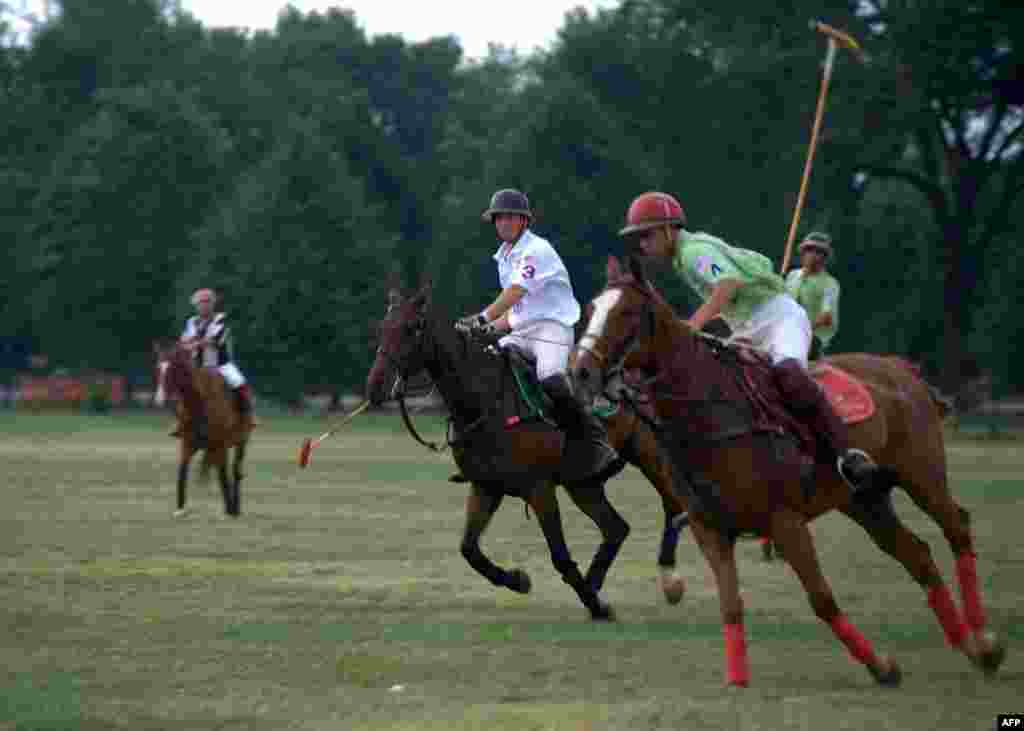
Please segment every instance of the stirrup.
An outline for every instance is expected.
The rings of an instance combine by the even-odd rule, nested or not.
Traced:
[[[854,448],[850,448],[837,457],[837,470],[841,476],[854,492],[857,492],[869,488],[870,485],[859,484],[847,470],[847,461],[852,457],[858,457],[862,459],[863,463],[859,469],[873,471],[877,470],[877,465],[871,457],[867,453],[862,450]]]

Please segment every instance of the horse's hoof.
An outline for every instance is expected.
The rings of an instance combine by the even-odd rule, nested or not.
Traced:
[[[506,586],[513,591],[523,594],[527,594],[531,591],[532,585],[529,575],[523,570],[518,568],[509,572]]]
[[[675,605],[681,601],[685,593],[686,586],[683,577],[673,570],[661,571],[657,578],[657,582],[668,604]]]
[[[873,677],[878,684],[884,687],[898,687],[902,681],[902,672],[897,664],[889,658],[883,658],[881,666],[869,666],[868,668]]]
[[[690,520],[689,512],[682,512],[672,518],[671,523],[675,530],[680,531],[689,526]]]
[[[1005,659],[1006,653],[1006,645],[994,632],[985,632],[978,637],[979,641],[986,649],[977,653],[972,660],[988,677],[994,675]]]
[[[599,599],[595,608],[591,610],[591,620],[598,621],[612,622],[616,621],[615,613],[611,606]]]
[[[174,518],[184,518],[189,514],[190,510],[187,507],[175,510],[172,514]]]

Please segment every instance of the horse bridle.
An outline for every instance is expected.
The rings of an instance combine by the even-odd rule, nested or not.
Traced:
[[[608,354],[601,351],[598,346],[601,336],[584,333],[577,344],[575,349],[589,354],[596,360],[604,376],[604,387],[601,393],[613,403],[619,401],[607,389],[607,385],[618,376],[625,385],[625,362],[643,336],[652,337],[656,331],[656,314],[652,303],[653,294],[648,283],[646,287],[635,281],[631,281],[613,285],[621,288],[632,287],[641,293],[644,297],[642,317],[647,327],[645,333],[639,328],[626,336],[622,349],[622,355],[617,358],[615,362],[611,362]],[[588,346],[583,343],[589,339],[593,344]],[[658,376],[654,376],[649,382],[653,382]]]
[[[445,452],[450,444],[439,445],[438,443],[425,440],[416,429],[412,421],[406,401],[407,390],[406,386],[409,381],[408,373],[409,369],[400,362],[399,358],[388,352],[381,343],[377,348],[376,353],[384,357],[387,362],[391,365],[396,375],[389,397],[397,400],[403,421],[408,431],[415,441],[434,452]],[[409,351],[414,352],[422,347],[422,342],[426,329],[424,316],[420,313],[415,319],[402,325],[403,328],[412,326],[413,330],[412,335],[414,339]],[[396,308],[397,303],[390,303],[386,311],[385,318]],[[437,387],[435,383],[428,395]]]

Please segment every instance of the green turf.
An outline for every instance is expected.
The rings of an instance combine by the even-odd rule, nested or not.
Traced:
[[[753,687],[741,692],[722,690],[723,646],[715,588],[688,534],[679,548],[679,570],[689,584],[682,604],[667,606],[654,585],[656,551],[661,532],[660,502],[639,473],[631,468],[609,484],[609,496],[633,528],[604,591],[621,621],[594,625],[553,570],[536,519],[524,517],[521,500],[507,500],[485,538],[484,549],[496,562],[530,571],[534,591],[525,597],[494,588],[470,569],[458,553],[466,487],[447,483],[451,457],[429,453],[406,436],[396,413],[368,414],[321,445],[304,471],[294,464],[299,442],[328,428],[326,418],[267,414],[253,439],[240,521],[223,519],[215,486],[190,487],[191,516],[172,519],[175,452],[167,415],[136,412],[106,416],[42,415],[0,411],[0,622],[0,668],[0,729],[208,729],[513,730],[728,729],[991,729],[997,713],[1019,712],[1024,694],[1024,670],[1016,650],[1024,638],[1024,563],[1019,542],[1024,493],[1024,455],[1014,442],[953,441],[948,448],[954,493],[974,517],[980,572],[992,626],[1009,642],[1009,658],[997,678],[986,679],[946,646],[920,590],[848,520],[829,514],[812,525],[822,564],[846,613],[879,648],[901,662],[906,681],[899,690],[880,690],[812,615],[797,581],[781,563],[762,564],[757,542],[739,544]],[[948,578],[954,562],[938,528],[898,492],[895,509],[930,547]],[[576,560],[585,566],[596,546],[596,530],[566,499],[562,501],[566,530]],[[429,439],[441,438],[443,421],[421,414],[416,420]]]

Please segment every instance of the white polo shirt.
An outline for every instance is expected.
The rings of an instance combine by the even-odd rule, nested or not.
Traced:
[[[510,309],[508,317],[510,327],[515,330],[537,321],[546,320],[556,321],[569,328],[573,327],[580,317],[580,307],[575,297],[567,270],[558,254],[548,241],[527,229],[513,246],[504,242],[493,256],[498,265],[499,283],[503,290],[516,284],[527,290],[526,295]]]

